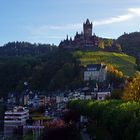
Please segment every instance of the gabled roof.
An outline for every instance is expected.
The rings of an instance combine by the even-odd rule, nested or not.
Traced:
[[[86,70],[89,71],[99,71],[102,67],[103,69],[107,66],[106,65],[100,64],[89,64],[86,66]]]
[[[101,68],[101,64],[88,64],[86,67],[87,70],[90,71],[99,71]]]

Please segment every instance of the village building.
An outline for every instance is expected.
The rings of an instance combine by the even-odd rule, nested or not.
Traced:
[[[109,90],[108,92],[98,92],[97,95],[97,100],[105,100],[108,96],[109,98],[111,94]]]
[[[97,81],[102,82],[106,80],[107,72],[107,66],[103,64],[90,64],[86,66],[84,73],[84,81],[96,80]]]
[[[15,129],[19,127],[23,127],[26,123],[26,120],[29,119],[29,110],[26,108],[19,106],[17,107],[12,108],[14,109],[8,110],[5,112],[4,121],[4,134],[5,136],[9,136],[9,137],[13,135]]]

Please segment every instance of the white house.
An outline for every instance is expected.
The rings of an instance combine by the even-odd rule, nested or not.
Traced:
[[[107,66],[103,64],[90,64],[86,66],[84,73],[84,81],[94,80],[98,81],[102,81],[101,82],[106,80],[107,70]]]

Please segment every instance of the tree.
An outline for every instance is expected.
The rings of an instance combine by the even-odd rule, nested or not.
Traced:
[[[113,87],[118,87],[120,85],[124,82],[124,77],[123,73],[113,66],[111,65],[107,65],[107,78],[108,82],[113,84],[115,86]]]
[[[129,82],[125,87],[125,89],[123,97],[124,100],[128,100],[137,101],[138,102],[140,98],[140,72],[137,72],[133,78],[132,81]]]
[[[140,70],[140,56],[138,56],[140,55],[136,56],[136,62],[138,70]]]
[[[140,42],[140,32],[134,32],[132,33],[126,34],[125,32],[125,34],[121,36],[116,40],[118,44],[121,44],[122,50],[124,52],[127,54],[131,55],[136,57],[136,56],[140,54],[140,44],[139,46]]]
[[[107,45],[108,47],[112,47],[113,43],[113,40],[112,39],[108,39],[107,41]]]
[[[139,65],[140,65],[140,56],[136,56],[136,64]]]
[[[114,89],[111,94],[111,99],[121,99],[122,97],[123,91],[120,89]]]
[[[116,48],[119,53],[122,52],[122,49],[120,44],[116,44]]]
[[[100,39],[99,48],[104,49],[105,48],[104,41],[105,40],[101,40]]]
[[[109,133],[113,140],[139,140],[140,136],[140,123],[139,125],[140,117],[140,112],[139,114],[140,108],[140,103],[134,102],[128,102],[120,100],[111,100],[101,101],[103,102],[98,101],[88,100],[89,101],[81,100],[74,100],[69,102],[69,109],[75,110],[75,111],[80,113],[80,114],[85,116],[89,118],[90,122],[91,130],[90,128],[88,132],[92,134],[96,134],[98,140],[99,138],[100,140],[100,135],[103,135]],[[101,128],[102,132],[100,134],[95,130],[98,130]],[[106,138],[102,138],[102,139],[106,139]],[[107,139],[111,139],[109,138],[107,138]]]

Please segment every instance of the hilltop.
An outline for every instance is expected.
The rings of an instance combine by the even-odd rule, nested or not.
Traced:
[[[33,44],[26,42],[12,42],[0,47],[0,90],[2,94],[12,91],[13,89],[18,92],[23,91],[24,89],[24,82],[26,81],[30,84],[28,85],[31,90],[46,91],[62,89],[70,89],[74,88],[79,87],[83,84],[83,67],[80,66],[78,60],[80,60],[82,65],[85,65],[91,63],[99,63],[103,62],[107,64],[111,64],[120,70],[127,76],[132,76],[136,71],[136,66],[135,61],[136,61],[134,57],[121,53],[109,52],[101,51],[74,51],[70,51],[63,49],[59,49],[57,46],[44,44]],[[61,78],[61,83],[60,81]]]
[[[110,64],[122,71],[126,76],[130,76],[134,74],[136,71],[136,69],[135,58],[131,56],[124,54],[117,53],[111,52],[104,52],[100,51],[96,52],[87,51],[89,52],[76,51],[75,53],[74,51],[74,56],[80,60],[81,62],[81,64],[86,65],[92,63],[103,63],[101,62],[108,64]]]
[[[129,33],[125,33],[117,39],[117,43],[119,43],[121,45],[122,51],[126,53],[135,57],[140,56],[140,32],[135,32],[131,33],[127,34]]]
[[[6,57],[13,56],[27,56],[31,55],[29,56],[45,55],[51,52],[56,50],[57,48],[57,46],[48,44],[44,44],[38,43],[39,44],[34,43],[34,44],[27,42],[20,42],[16,41],[18,42],[10,42],[2,46],[0,46],[0,56],[8,56]]]

